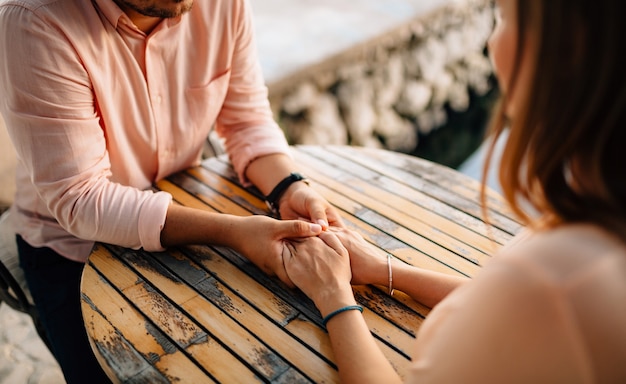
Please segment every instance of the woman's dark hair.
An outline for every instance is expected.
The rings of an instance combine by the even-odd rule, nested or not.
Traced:
[[[520,62],[524,54],[533,58],[530,83],[523,86],[529,91],[522,96],[514,118],[508,122],[505,116],[506,94],[502,99],[494,114],[490,130],[492,143],[485,166],[483,181],[492,160],[495,141],[505,130],[509,129],[509,137],[501,159],[499,177],[504,196],[516,214],[527,224],[541,223],[550,226],[565,222],[584,222],[598,224],[626,240],[626,47],[621,39],[626,31],[621,0],[518,0],[518,38],[516,62]],[[523,207],[527,203],[542,214],[540,221],[533,220]],[[519,70],[519,63],[508,90],[511,95]],[[482,201],[484,207],[486,200],[483,182]],[[525,52],[519,47],[530,47],[534,52]],[[532,44],[524,44],[531,38]]]

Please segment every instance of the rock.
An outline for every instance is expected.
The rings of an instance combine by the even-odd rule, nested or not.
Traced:
[[[364,145],[373,134],[375,124],[377,119],[373,105],[373,85],[369,82],[359,79],[354,78],[340,84],[337,91],[337,95],[340,107],[352,145]]]
[[[12,368],[7,375],[2,378],[4,383],[28,383],[30,376],[34,373],[34,368],[31,364],[23,363],[15,363]]]
[[[398,101],[395,105],[395,109],[402,115],[410,117],[416,117],[425,110],[430,103],[433,94],[433,90],[426,82],[417,80],[409,80],[405,85],[404,89],[403,89]]]
[[[467,86],[464,84],[459,82],[455,82],[449,87],[448,92],[448,102],[451,109],[458,112],[462,112],[466,111],[469,107],[470,102],[470,98]]]
[[[489,78],[493,72],[492,64],[487,56],[474,52],[469,54],[464,58],[464,62],[468,69],[468,86],[480,95],[483,95],[489,91],[490,87],[489,82]]]
[[[428,134],[436,128],[441,126],[445,124],[447,120],[447,114],[443,108],[438,108],[425,111],[418,116],[416,120],[419,133],[426,135]]]
[[[384,108],[392,106],[398,99],[403,89],[403,84],[405,79],[404,74],[404,65],[402,61],[402,57],[398,54],[390,55],[387,63],[378,67],[375,71],[372,79],[375,92],[375,105],[379,108]]]
[[[367,66],[368,66],[367,62],[361,62],[357,63],[351,62],[337,69],[337,79],[344,81],[353,81],[356,79],[362,79],[367,71]]]
[[[432,84],[433,89],[433,93],[431,105],[434,108],[441,108],[445,104],[448,99],[449,92],[449,88],[454,84],[454,77],[451,72],[446,69],[442,69],[436,78],[432,79],[430,83]]]
[[[438,78],[444,70],[447,62],[447,58],[448,54],[446,46],[442,40],[436,37],[431,37],[424,42],[419,48],[414,50],[414,58],[417,65],[419,66],[421,75],[425,81],[432,82],[437,81]]]
[[[329,94],[320,94],[316,100],[315,103],[308,113],[307,120],[308,124],[302,124],[298,135],[299,139],[298,142],[302,144],[319,144],[342,145],[348,144],[348,137],[346,127],[340,115],[336,98]]]
[[[395,151],[408,152],[416,148],[418,139],[416,131],[413,125],[410,121],[400,117],[393,109],[383,109],[378,111],[378,121],[375,129],[375,133],[382,138],[386,148]]]
[[[298,85],[294,91],[286,96],[282,101],[282,109],[287,113],[291,115],[297,115],[312,105],[319,92],[313,83],[307,81]]]

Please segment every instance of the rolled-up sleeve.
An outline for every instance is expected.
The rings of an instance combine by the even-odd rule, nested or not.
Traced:
[[[268,98],[268,91],[265,85],[260,65],[258,60],[251,9],[248,1],[240,1],[235,9],[234,50],[233,54],[231,79],[222,110],[218,117],[216,127],[217,133],[225,139],[225,145],[235,169],[243,182],[249,184],[244,175],[247,166],[253,159],[266,155],[276,153],[282,153],[289,156],[289,148],[283,132],[273,118]]]

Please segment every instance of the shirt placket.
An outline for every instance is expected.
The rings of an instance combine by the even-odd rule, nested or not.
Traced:
[[[167,65],[164,62],[162,51],[163,47],[158,40],[153,36],[147,39],[145,51],[146,69],[146,81],[148,86],[149,98],[154,121],[154,130],[156,145],[157,179],[162,178],[164,170],[168,169],[174,156],[174,152],[171,146],[173,141],[172,134],[170,127],[171,117],[171,104],[168,95],[167,87],[168,81]]]

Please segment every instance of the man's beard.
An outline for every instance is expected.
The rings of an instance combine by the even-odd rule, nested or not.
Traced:
[[[143,15],[152,17],[165,18],[172,18],[177,17],[191,10],[193,3],[192,1],[187,4],[183,4],[182,7],[175,7],[171,8],[161,7],[152,3],[152,1],[141,1],[141,3],[127,0],[116,0],[116,1],[133,10]],[[172,2],[177,4],[185,2],[187,0],[172,0]]]

